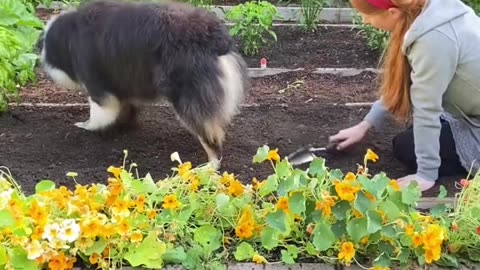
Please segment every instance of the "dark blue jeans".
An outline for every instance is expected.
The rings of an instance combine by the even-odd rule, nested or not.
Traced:
[[[452,132],[449,123],[441,119],[442,128],[441,126],[440,141],[440,151],[441,165],[439,169],[439,177],[446,176],[450,176],[462,174],[466,174],[467,172],[462,166],[456,151],[455,141],[454,141]],[[393,151],[394,157],[400,161],[408,169],[408,174],[412,174],[416,172],[417,166],[414,145],[413,126],[410,126],[409,128],[395,136],[392,142],[393,146]]]

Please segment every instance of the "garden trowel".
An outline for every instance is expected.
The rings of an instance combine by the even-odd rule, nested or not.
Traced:
[[[287,158],[289,163],[293,165],[299,165],[304,164],[310,162],[316,158],[317,157],[314,153],[325,152],[336,152],[338,151],[336,147],[337,147],[338,142],[330,142],[324,147],[317,147],[319,148],[309,146],[307,147],[303,147],[288,155]]]

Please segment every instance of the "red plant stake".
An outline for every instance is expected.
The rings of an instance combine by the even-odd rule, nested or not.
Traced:
[[[260,67],[262,68],[266,68],[267,66],[267,62],[266,58],[262,58],[260,62]]]

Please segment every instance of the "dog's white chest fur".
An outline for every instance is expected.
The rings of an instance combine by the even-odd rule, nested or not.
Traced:
[[[73,80],[63,71],[59,69],[57,69],[51,66],[47,63],[45,58],[46,56],[46,52],[45,48],[44,48],[41,53],[41,62],[43,63],[45,72],[50,76],[53,81],[59,85],[68,89],[74,90],[78,90],[80,89],[80,85]]]
[[[59,69],[55,68],[48,64],[46,60],[46,46],[44,43],[40,56],[40,60],[43,65],[44,71],[50,76],[53,81],[59,85],[68,89],[75,90],[80,90],[81,88],[79,84],[77,83],[69,76],[63,71]],[[59,15],[53,15],[47,22],[44,30],[46,34],[52,25],[54,21],[58,18]],[[65,11],[61,13],[67,13]]]

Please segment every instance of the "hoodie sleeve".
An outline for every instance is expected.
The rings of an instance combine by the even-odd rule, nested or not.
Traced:
[[[442,99],[445,92],[450,82],[456,71],[458,56],[458,47],[454,41],[439,31],[433,30],[420,37],[410,48],[407,54],[408,59],[412,68],[411,75],[412,82],[410,92],[412,105],[414,138],[415,151],[417,162],[417,176],[433,181],[438,180],[438,169],[441,164],[440,153],[440,136],[441,126],[440,117],[443,112]]]
[[[374,102],[370,110],[364,118],[364,120],[368,122],[370,124],[378,131],[379,131],[383,130],[384,126],[385,120],[391,116],[390,112],[386,109],[383,103],[381,97],[380,99]]]

